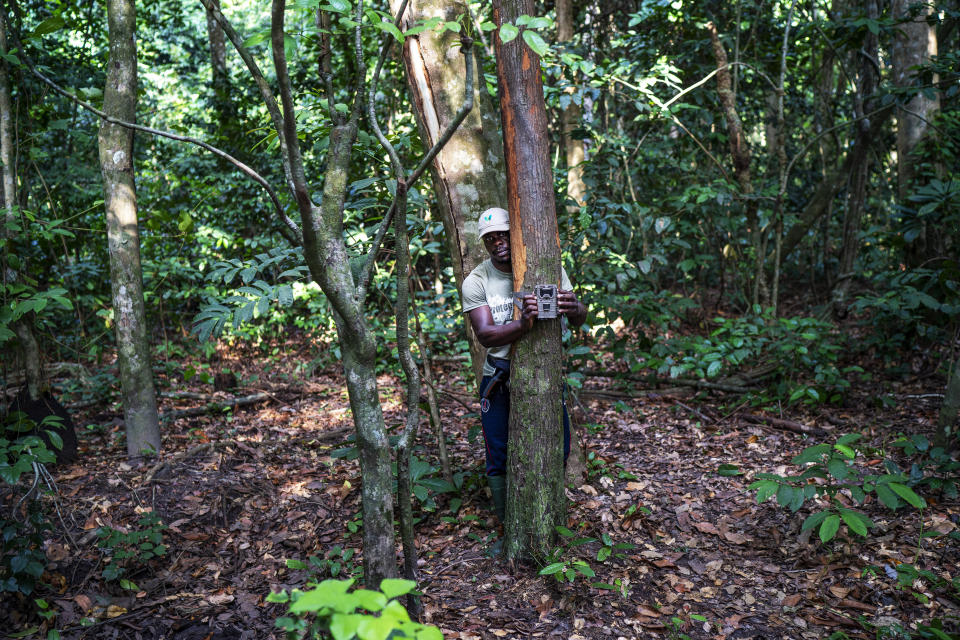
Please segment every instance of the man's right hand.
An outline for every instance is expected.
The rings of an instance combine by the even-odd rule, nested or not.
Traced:
[[[536,298],[533,294],[523,296],[523,303],[521,309],[521,315],[520,320],[524,333],[531,330],[538,316],[538,306]]]

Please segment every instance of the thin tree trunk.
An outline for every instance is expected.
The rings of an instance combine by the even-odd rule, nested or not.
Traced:
[[[931,97],[918,89],[921,81],[917,68],[929,63],[932,56],[936,56],[938,51],[936,20],[931,19],[934,8],[932,4],[917,3],[913,0],[893,0],[891,10],[893,19],[905,21],[897,26],[894,45],[890,49],[892,61],[894,86],[903,91],[917,91],[904,103],[898,103],[896,114],[897,118],[897,140],[898,199],[901,206],[911,206],[907,199],[915,185],[918,161],[913,152],[927,134],[930,122],[940,107],[938,92]],[[919,265],[930,257],[939,253],[938,247],[941,243],[940,230],[928,220],[920,219],[921,231],[916,240],[908,245],[907,258],[912,265]],[[934,75],[933,84],[938,81]]]
[[[573,132],[580,127],[581,111],[579,104],[571,99],[566,108],[562,108],[561,115],[561,132],[566,159],[567,175],[567,197],[575,203],[567,206],[568,214],[574,215],[585,204],[586,186],[583,179],[583,169],[582,164],[585,159],[583,141],[573,137]],[[558,0],[556,4],[557,24],[557,42],[562,45],[571,41],[574,35],[572,0]],[[569,92],[575,92],[575,87],[570,87]]]
[[[833,314],[839,318],[845,317],[847,312],[847,299],[854,274],[854,263],[859,252],[861,223],[866,204],[870,162],[868,153],[863,162],[859,163],[851,173],[847,193],[847,204],[844,215],[842,242],[837,275],[832,293]],[[865,116],[872,108],[879,81],[878,48],[878,36],[867,30],[862,49],[858,53],[860,65],[854,102],[855,115],[859,118],[856,127],[855,147],[867,149],[871,141],[869,126]],[[877,20],[879,12],[875,0],[866,0],[867,19]]]
[[[133,130],[105,122],[99,132],[99,152],[104,184],[114,319],[124,410],[128,457],[135,458],[160,449],[159,417],[152,374],[143,295],[133,157]],[[110,50],[103,109],[109,115],[128,122],[135,122],[137,90],[136,51],[134,37],[136,20],[133,0],[107,0]]]
[[[0,239],[7,239],[8,229],[12,229],[17,222],[16,157],[13,129],[13,113],[10,88],[10,74],[6,58],[0,60],[0,162],[3,166],[2,173],[4,208],[4,225],[0,232]],[[32,313],[13,323],[13,329],[17,337],[28,394],[31,400],[36,401],[40,399],[43,383],[40,351],[28,318],[33,317]],[[11,267],[9,261],[10,243],[5,241],[0,264],[0,281],[6,284],[16,283],[20,278],[18,270]],[[8,50],[6,31],[6,10],[0,6],[0,52],[5,56]]]
[[[507,496],[504,551],[509,559],[546,552],[553,539],[555,528],[564,519],[565,507],[563,488],[560,321],[539,319],[532,330],[516,343],[511,365],[511,405],[509,421]],[[504,45],[497,32],[495,42],[507,175],[508,209],[510,216],[513,276],[515,290],[532,290],[535,285],[561,282],[560,256],[546,114],[539,57],[518,37]],[[515,20],[521,15],[534,15],[533,0],[494,0],[494,21],[498,26]]]
[[[759,226],[757,200],[752,197],[753,187],[751,172],[751,152],[743,131],[743,127],[736,106],[736,97],[732,88],[732,82],[727,56],[716,27],[711,21],[704,25],[709,34],[718,71],[717,75],[718,95],[727,125],[731,157],[734,165],[734,175],[743,198],[748,229],[755,255],[753,282],[751,296],[751,304],[767,301],[764,265],[765,251],[765,244],[762,231]]]
[[[504,207],[506,200],[502,145],[498,130],[497,113],[483,82],[476,82],[474,90],[475,108],[436,157],[431,166],[431,176],[445,230],[445,242],[451,258],[458,292],[464,279],[487,256],[477,233],[477,220],[481,212],[491,207]],[[427,30],[404,40],[403,55],[407,81],[413,100],[414,111],[425,147],[431,147],[451,122],[462,100],[465,76],[459,63],[458,34],[448,31]],[[459,0],[412,0],[405,12],[401,28],[406,30],[420,20],[439,17],[446,21],[454,21],[469,15],[467,5]],[[485,350],[476,339],[470,323],[465,322],[474,373],[478,382],[481,376]],[[474,77],[482,78],[481,57],[477,56]],[[391,0],[392,10],[396,13],[401,0]]]
[[[934,437],[934,445],[946,448],[956,449],[960,444],[960,440],[958,440],[956,427],[958,415],[960,411],[960,357],[954,361],[952,373],[949,378],[942,407],[938,417],[937,430]]]
[[[230,93],[229,78],[227,70],[225,38],[223,30],[215,18],[213,10],[206,10],[206,21],[208,40],[210,52],[211,76],[213,93],[213,103],[220,120],[217,124],[217,130],[221,132],[220,137],[234,125],[236,113]],[[220,0],[210,0],[211,4],[220,11]]]

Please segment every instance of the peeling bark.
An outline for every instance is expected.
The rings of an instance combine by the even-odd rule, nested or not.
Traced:
[[[99,131],[99,153],[104,186],[114,319],[124,409],[128,456],[135,459],[148,451],[155,452],[160,450],[159,420],[152,373],[143,296],[133,158],[133,130],[105,122]],[[135,121],[137,90],[136,52],[134,34],[136,20],[133,0],[109,0],[107,4],[110,50],[103,109],[108,115],[129,122]]]
[[[497,113],[483,82],[477,82],[474,91],[475,108],[436,157],[431,166],[431,176],[445,230],[444,240],[451,257],[458,292],[465,276],[487,257],[477,233],[477,219],[484,210],[496,206],[503,207],[506,202],[502,145],[498,130]],[[425,147],[432,146],[451,122],[462,100],[465,78],[459,59],[461,55],[456,43],[461,36],[450,31],[427,30],[405,40],[403,50],[404,65],[417,121]],[[457,0],[411,0],[400,28],[407,29],[420,20],[438,16],[450,22],[469,14],[466,4]],[[477,340],[469,323],[465,323],[474,373],[480,379],[485,351]],[[482,68],[478,55],[474,76],[482,79]],[[400,0],[391,0],[391,7],[396,12]]]
[[[511,401],[507,472],[507,497],[504,550],[510,560],[546,552],[554,538],[555,526],[562,523],[566,511],[563,489],[562,415],[561,406],[562,363],[559,320],[537,320],[533,329],[516,343],[511,366]],[[515,290],[532,290],[536,284],[560,283],[560,254],[546,114],[539,57],[518,37],[504,45],[498,33],[495,39],[507,175],[508,210],[510,214],[512,264]],[[494,21],[498,26],[523,14],[534,15],[533,0],[494,0]]]

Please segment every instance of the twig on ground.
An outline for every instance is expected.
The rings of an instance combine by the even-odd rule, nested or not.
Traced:
[[[161,420],[166,421],[184,417],[202,415],[216,411],[221,411],[232,408],[236,408],[253,404],[269,399],[274,399],[269,393],[262,392],[248,396],[212,402],[204,406],[178,410],[171,410],[163,412],[161,416]]]
[[[167,460],[161,461],[154,465],[145,475],[141,485],[146,485],[152,482],[155,476],[162,470],[177,462],[187,459],[205,451],[211,450],[220,443],[207,442],[176,454]]]
[[[790,420],[750,414],[739,414],[739,417],[745,421],[755,424],[765,424],[785,430],[800,434],[809,435],[814,435],[822,437],[828,435],[826,431],[817,427],[814,427]]]

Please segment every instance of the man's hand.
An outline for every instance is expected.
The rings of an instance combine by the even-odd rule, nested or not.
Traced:
[[[558,289],[558,312],[567,316],[570,322],[575,326],[582,325],[586,318],[586,307],[580,303],[574,292],[562,289]]]
[[[534,323],[538,316],[538,304],[535,296],[530,294],[523,297],[522,301],[520,322],[524,332],[528,332],[532,328]]]

